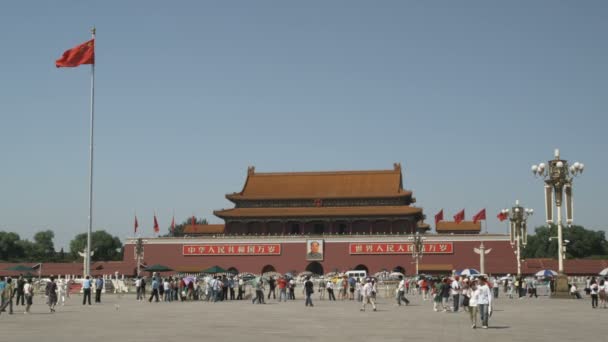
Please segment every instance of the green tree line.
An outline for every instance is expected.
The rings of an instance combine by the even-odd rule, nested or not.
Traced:
[[[604,231],[597,231],[589,230],[577,225],[569,227],[564,226],[562,231],[564,240],[567,240],[566,245],[566,258],[570,259],[577,258],[604,258],[608,259],[608,243],[606,239]],[[550,239],[557,236],[557,226],[555,225],[537,227],[533,235],[528,235],[528,241],[527,245],[523,250],[523,258],[556,258],[558,254],[558,244],[556,238]]]
[[[17,233],[11,232],[0,231],[0,261],[19,262],[68,262],[82,260],[78,252],[83,251],[86,245],[87,233],[79,234],[72,239],[69,245],[71,250],[66,254],[63,249],[56,251],[54,245],[54,232],[51,230],[38,231],[34,236],[32,241],[25,239],[21,239]],[[91,239],[92,243],[92,249],[94,252],[93,261],[122,260],[123,246],[119,238],[111,235],[103,230],[99,230],[92,233]]]

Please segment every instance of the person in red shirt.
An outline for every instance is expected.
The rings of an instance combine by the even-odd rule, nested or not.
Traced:
[[[286,291],[287,287],[287,282],[284,277],[280,277],[278,281],[277,282],[280,294],[279,295],[279,301],[280,303],[282,298],[286,303],[287,299],[287,295]]]

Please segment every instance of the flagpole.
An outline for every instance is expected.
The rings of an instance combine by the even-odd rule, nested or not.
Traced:
[[[87,246],[85,258],[86,258],[85,269],[84,271],[85,275],[90,275],[91,259],[91,239],[92,231],[93,209],[93,166],[94,144],[94,95],[95,73],[95,62],[91,64],[91,97],[90,132],[90,154],[89,167],[90,171],[89,178],[89,222],[87,234]],[[95,39],[96,30],[94,26],[91,30],[92,39]]]

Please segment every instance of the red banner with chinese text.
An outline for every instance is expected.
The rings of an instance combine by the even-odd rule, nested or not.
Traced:
[[[210,256],[214,255],[219,256],[231,256],[248,255],[252,256],[259,255],[281,255],[281,244],[205,244],[203,245],[183,245],[183,255],[188,256],[194,256],[201,255]]]
[[[349,248],[349,254],[375,254],[379,255],[384,254],[412,254],[414,247],[412,243],[350,243]],[[443,243],[423,243],[423,254],[453,254],[453,242],[445,242]]]

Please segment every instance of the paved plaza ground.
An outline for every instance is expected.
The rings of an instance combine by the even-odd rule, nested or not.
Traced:
[[[136,302],[134,295],[107,295],[103,296],[101,305],[81,306],[81,296],[73,296],[64,307],[59,306],[54,314],[49,313],[42,296],[36,297],[30,315],[24,315],[22,306],[17,307],[14,315],[0,314],[1,340],[13,342],[30,341],[126,341],[131,342],[212,340],[217,341],[453,341],[602,341],[608,336],[608,309],[591,309],[590,300],[554,300],[546,298],[515,300],[498,298],[489,329],[471,329],[467,313],[446,313],[433,311],[431,302],[422,302],[419,296],[411,296],[412,304],[399,307],[390,299],[378,299],[378,312],[359,312],[359,303],[348,301],[321,301],[315,298],[313,308],[305,308],[303,299],[281,303],[269,299],[265,305],[252,305],[250,301],[163,303]]]

